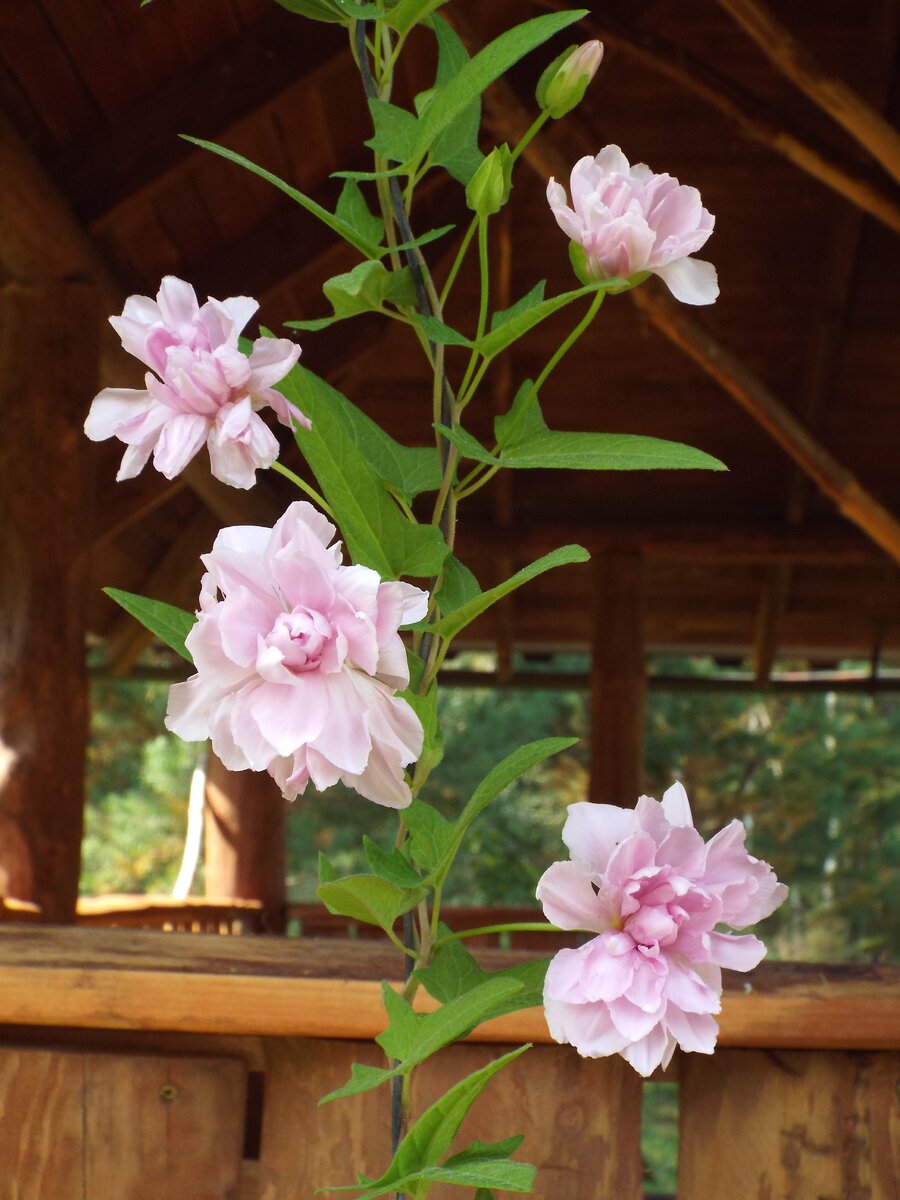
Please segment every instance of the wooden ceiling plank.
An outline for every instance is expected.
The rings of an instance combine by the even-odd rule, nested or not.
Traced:
[[[105,497],[106,503],[96,505],[92,531],[93,535],[92,548],[95,552],[107,542],[119,536],[184,490],[186,483],[183,476],[161,483],[159,479],[149,475],[130,482],[128,486],[115,485],[117,489],[112,497]]]
[[[786,125],[781,117],[767,116],[765,102],[681,47],[647,31],[623,25],[604,13],[586,17],[582,24],[592,35],[620,48],[702,98],[726,117],[748,138],[781,155],[804,172],[873,216],[895,232],[900,232],[900,207],[887,193],[859,173],[857,168],[841,159],[832,149],[817,145],[815,139]],[[565,7],[554,0],[545,0],[543,7]]]
[[[846,310],[859,251],[863,222],[862,211],[836,203],[830,236],[826,238],[824,269],[808,339],[797,416],[814,432],[822,425],[823,412],[833,388],[844,342]],[[760,601],[752,660],[758,682],[770,675],[778,648],[780,626],[787,608],[793,570],[791,564],[783,563],[769,567]],[[884,103],[897,44],[898,28],[897,7],[887,0],[872,10],[867,29],[868,62],[857,65],[867,100]],[[797,466],[791,473],[785,510],[787,523],[795,528],[805,520],[811,493],[811,480]]]
[[[757,44],[772,63],[812,101],[855,138],[896,181],[900,182],[900,134],[877,109],[841,79],[826,72],[809,49],[801,44],[767,7],[756,0],[717,0],[720,4]]]
[[[51,168],[51,175],[83,222],[93,225],[109,217],[114,209],[156,184],[169,172],[183,165],[196,150],[178,136],[184,132],[211,140],[222,140],[229,127],[297,85],[298,80],[322,69],[344,44],[336,27],[302,21],[276,7],[258,25],[172,81],[131,105],[114,126],[97,132],[67,149]]]
[[[16,80],[29,99],[57,144],[64,145],[95,125],[98,117],[96,107],[49,22],[47,15],[37,0],[21,0],[21,3],[0,5],[0,54],[11,77]],[[45,83],[51,76],[55,86],[49,92]]]
[[[873,497],[845,467],[806,429],[753,372],[682,309],[680,305],[651,282],[629,293],[636,306],[650,318],[654,325],[724,388],[769,434],[837,506],[840,512],[864,531],[896,561],[900,563],[900,521]],[[509,85],[500,80],[487,91],[486,120],[495,133],[501,132],[510,139],[520,136],[528,124],[528,117]],[[543,180],[550,175],[566,178],[569,166],[548,137],[539,135],[528,145],[523,157]]]

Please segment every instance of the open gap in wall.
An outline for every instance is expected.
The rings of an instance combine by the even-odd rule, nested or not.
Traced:
[[[643,1094],[641,1128],[641,1153],[644,1170],[643,1193],[645,1200],[676,1200],[678,1157],[678,1115],[679,1099],[677,1083],[649,1081],[643,1085]]]

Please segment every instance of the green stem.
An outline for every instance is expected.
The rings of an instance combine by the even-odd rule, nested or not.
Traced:
[[[539,393],[542,386],[551,373],[580,337],[594,319],[607,293],[601,290],[596,292],[585,315],[563,342],[545,366],[531,390],[531,394]]]
[[[444,936],[436,940],[433,948],[436,949],[450,942],[488,934],[511,932],[560,932],[560,928],[546,922],[522,922],[491,925],[455,932]]]
[[[478,227],[478,217],[474,216],[461,242],[455,259],[440,294],[440,305],[443,307],[459,272],[469,247]]]
[[[473,494],[491,480],[501,469],[501,465],[487,467],[485,463],[483,473],[473,472],[457,486],[455,491],[457,502]]]
[[[317,490],[277,460],[271,464],[271,469],[287,478],[310,497],[332,520],[336,519],[332,510]]]
[[[549,112],[545,110],[541,112],[513,149],[511,155],[512,159],[512,163],[515,163],[533,139],[543,126],[550,118]]]

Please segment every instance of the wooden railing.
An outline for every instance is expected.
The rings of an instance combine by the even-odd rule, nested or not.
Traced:
[[[347,1080],[351,1060],[378,1062],[373,1039],[384,1021],[377,979],[399,974],[398,955],[376,943],[258,937],[244,938],[5,925],[0,932],[0,1197],[31,1200],[308,1200],[321,1185],[352,1183],[355,1170],[377,1176],[386,1164],[385,1093],[377,1091],[319,1108],[318,1096]],[[900,968],[815,967],[774,964],[738,978],[725,994],[719,1049],[714,1056],[678,1055],[666,1077],[676,1079],[680,1095],[679,1200],[897,1200],[900,1150]],[[419,1109],[467,1071],[525,1040],[537,1044],[493,1081],[468,1119],[461,1136],[491,1141],[517,1131],[527,1136],[519,1155],[539,1165],[537,1195],[555,1200],[638,1200],[643,1191],[639,1140],[642,1082],[620,1059],[581,1060],[570,1048],[550,1044],[540,1009],[488,1022],[466,1043],[443,1052],[422,1071],[413,1101]],[[479,951],[487,969],[529,957],[528,952]],[[461,1200],[466,1191],[434,1188],[433,1200]]]

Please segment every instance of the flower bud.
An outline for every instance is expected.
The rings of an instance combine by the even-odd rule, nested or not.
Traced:
[[[536,89],[536,99],[540,107],[548,112],[553,119],[558,119],[576,107],[583,97],[588,85],[596,73],[602,60],[604,49],[602,42],[594,40],[575,47],[571,47],[551,63],[541,76]]]
[[[512,157],[508,145],[504,144],[496,147],[488,154],[466,187],[466,199],[468,207],[479,217],[485,217],[498,213],[508,199],[511,188]]]

